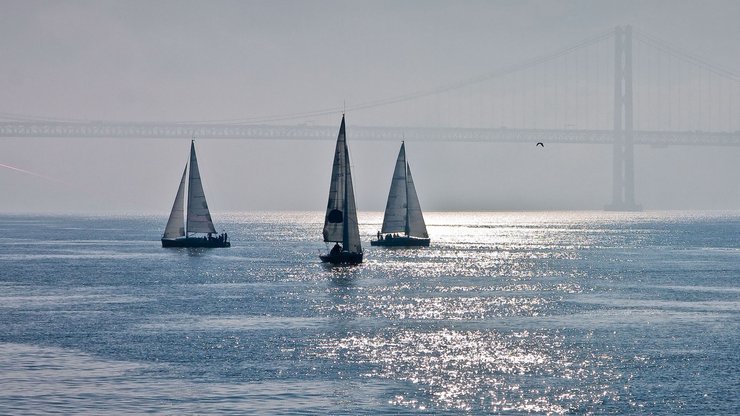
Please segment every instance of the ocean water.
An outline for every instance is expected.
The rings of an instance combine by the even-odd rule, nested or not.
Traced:
[[[374,248],[367,243],[380,226],[381,212],[359,215],[367,260],[359,267],[329,267],[319,263],[322,212],[214,214],[218,229],[228,230],[233,246],[228,249],[162,249],[158,240],[167,219],[163,216],[50,216],[0,215],[0,414],[525,414],[740,414],[740,212],[689,212],[425,213],[433,245],[425,250]]]

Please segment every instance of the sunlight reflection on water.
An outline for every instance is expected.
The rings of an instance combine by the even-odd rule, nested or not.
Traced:
[[[382,221],[382,213],[361,213],[359,220],[366,261],[358,267],[329,267],[318,261],[323,213],[268,212],[219,214],[234,244],[229,250],[163,250],[158,243],[165,217],[48,217],[24,223],[23,216],[0,219],[8,238],[0,240],[0,413],[109,413],[282,414],[572,413],[675,414],[737,413],[739,306],[740,240],[736,238],[740,214],[642,213],[427,213],[431,245],[428,249],[387,249],[367,245]],[[41,233],[37,241],[22,239],[30,233]]]
[[[422,394],[400,395],[394,398],[395,403],[420,409],[432,407],[465,410],[478,408],[493,412],[528,411],[551,413],[562,413],[601,401],[605,398],[617,399],[617,392],[611,385],[620,381],[620,375],[611,368],[611,357],[604,355],[595,356],[568,344],[563,334],[538,331],[518,331],[507,333],[495,331],[463,331],[443,329],[437,331],[419,330],[405,330],[389,331],[380,335],[368,335],[360,333],[337,339],[323,340],[313,352],[327,358],[352,360],[359,363],[367,362],[378,366],[363,376],[407,381],[418,387]]]

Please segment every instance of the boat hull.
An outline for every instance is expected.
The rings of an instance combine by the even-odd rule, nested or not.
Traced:
[[[181,248],[185,247],[204,248],[221,248],[230,247],[231,245],[229,241],[224,241],[217,239],[209,239],[200,237],[202,238],[193,238],[161,239],[162,247],[170,247]]]
[[[373,246],[398,247],[428,247],[430,243],[430,238],[422,238],[406,236],[401,236],[397,237],[389,238],[387,237],[381,240],[371,240],[370,244]]]
[[[321,261],[325,263],[329,263],[337,265],[351,265],[358,264],[362,263],[363,259],[363,253],[340,252],[338,253],[329,253],[321,255],[320,256]]]

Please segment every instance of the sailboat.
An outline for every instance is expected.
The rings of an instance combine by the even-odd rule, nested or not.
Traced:
[[[401,246],[405,247],[420,246],[429,246],[430,242],[409,165],[406,159],[405,144],[402,142],[394,170],[383,221],[382,228],[377,235],[377,240],[371,240],[371,246]]]
[[[186,163],[171,212],[161,241],[163,247],[230,247],[227,232],[215,237],[216,231],[208,207],[203,189],[193,139],[191,143],[189,163]],[[186,177],[188,182],[187,203],[187,212],[185,212],[185,189]],[[187,221],[183,220],[186,215]]]
[[[335,150],[328,201],[323,231],[323,238],[325,242],[335,242],[334,246],[328,253],[320,255],[321,262],[328,262],[334,264],[360,264],[364,258],[360,240],[355,201],[350,168],[350,162],[345,130],[345,119],[343,114]]]

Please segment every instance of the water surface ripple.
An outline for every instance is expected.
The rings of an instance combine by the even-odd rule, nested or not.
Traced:
[[[523,414],[740,414],[740,212],[556,213],[426,213],[432,245],[420,250],[374,248],[367,244],[381,223],[381,213],[367,213],[359,217],[367,261],[359,267],[333,268],[319,263],[321,212],[215,213],[214,217],[234,241],[231,249],[162,249],[159,244],[165,216],[58,216],[0,215],[0,410],[0,414]]]

